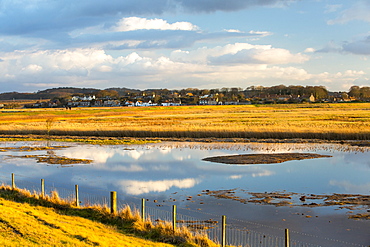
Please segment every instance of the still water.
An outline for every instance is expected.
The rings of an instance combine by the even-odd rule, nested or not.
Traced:
[[[64,145],[69,147],[49,151],[43,150],[28,152],[9,150],[0,153],[0,171],[3,176],[13,173],[23,178],[36,181],[42,178],[56,186],[71,187],[77,184],[95,193],[117,191],[122,198],[140,197],[167,203],[176,204],[180,207],[217,214],[279,227],[286,227],[318,236],[324,232],[331,237],[353,243],[370,244],[370,227],[369,220],[356,221],[348,218],[348,214],[365,213],[369,208],[359,207],[349,210],[331,206],[307,208],[303,207],[299,199],[301,195],[357,194],[370,195],[370,147],[353,147],[337,144],[307,144],[227,143],[162,143],[142,145],[130,145],[104,146],[66,143],[26,142],[2,142],[1,147]],[[282,153],[284,152],[308,152],[333,156],[329,158],[323,158],[284,162],[279,164],[239,165],[231,165],[202,161],[205,157],[228,155],[263,153]],[[250,199],[250,193],[263,192],[295,193],[292,200],[292,204],[279,207],[268,205],[259,205],[252,203],[245,203],[231,199],[219,199],[203,193],[207,190],[212,191],[231,190],[235,198]],[[37,163],[36,159],[13,157],[27,155],[47,155],[51,155],[93,160],[91,164],[56,165]]]

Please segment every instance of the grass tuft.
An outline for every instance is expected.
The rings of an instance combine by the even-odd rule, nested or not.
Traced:
[[[206,237],[206,235],[194,234],[188,229],[184,227],[179,228],[174,231],[171,224],[168,222],[154,224],[149,220],[142,221],[138,210],[133,210],[128,206],[126,206],[116,214],[111,214],[109,208],[105,205],[90,205],[83,207],[76,207],[74,201],[61,199],[55,190],[50,195],[41,196],[34,192],[32,193],[27,190],[17,188],[13,189],[9,186],[3,184],[0,187],[0,198],[16,202],[26,203],[32,206],[40,206],[55,209],[59,214],[82,218],[102,223],[111,228],[116,229],[126,234],[134,234],[135,236],[160,242],[172,244],[185,247],[190,246],[218,246]],[[76,238],[83,242],[87,242],[94,245],[98,242],[87,235],[79,234]],[[49,225],[59,229],[61,227],[56,225],[56,223],[48,223]],[[87,224],[85,227],[89,227]]]

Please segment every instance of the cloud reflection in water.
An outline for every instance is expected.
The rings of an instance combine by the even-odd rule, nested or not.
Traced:
[[[368,192],[368,179],[369,165],[368,161],[369,149],[330,144],[286,144],[231,143],[221,144],[177,143],[159,143],[146,145],[137,145],[99,146],[74,144],[70,148],[54,151],[59,156],[65,156],[70,158],[91,159],[95,161],[91,164],[83,166],[77,165],[63,169],[58,169],[58,166],[48,166],[29,159],[20,161],[2,159],[1,167],[3,172],[8,173],[14,172],[21,175],[33,176],[38,179],[42,177],[56,184],[59,182],[64,183],[78,184],[100,189],[117,190],[134,195],[156,192],[168,195],[181,188],[188,194],[197,194],[206,188],[211,190],[237,188],[259,191],[285,190],[294,192],[311,193],[340,193],[344,191],[351,193]],[[256,153],[262,152],[268,153],[283,152],[311,152],[334,155],[329,159],[321,159],[298,161],[291,161],[276,165],[228,165],[201,161],[206,157],[226,155]],[[41,154],[46,152],[38,151],[33,154]],[[12,153],[8,152],[2,156]]]
[[[163,192],[168,190],[173,187],[176,187],[182,189],[189,188],[193,187],[200,182],[200,179],[187,178],[185,179],[162,180],[154,181],[152,180],[148,181],[128,180],[124,180],[117,182],[121,190],[128,194],[133,195],[138,195],[153,192]]]
[[[367,194],[369,194],[370,190],[370,183],[362,184],[357,185],[348,181],[341,181],[331,180],[329,183],[330,185],[342,188],[348,193],[353,193],[353,191],[356,191],[356,193]]]

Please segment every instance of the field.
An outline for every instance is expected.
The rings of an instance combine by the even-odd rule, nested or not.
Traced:
[[[67,135],[80,136],[152,138],[262,138],[286,139],[295,138],[333,140],[370,140],[370,103],[339,103],[337,104],[292,104],[217,106],[187,106],[165,107],[131,107],[109,108],[74,108],[70,110],[60,109],[31,109],[1,110],[0,115],[0,134],[7,135],[26,135],[30,134],[63,136]]]

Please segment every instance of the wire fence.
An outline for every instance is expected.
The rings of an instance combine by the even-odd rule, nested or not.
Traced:
[[[223,246],[227,245],[231,246],[254,247],[280,247],[284,246],[293,247],[316,247],[321,246],[352,247],[366,247],[368,246],[327,238],[321,237],[281,228],[238,219],[228,218],[226,222],[222,222],[222,216],[201,212],[183,208],[176,209],[176,213],[174,213],[175,206],[166,204],[154,207],[150,205],[145,205],[145,199],[125,196],[123,199],[118,198],[116,203],[117,210],[123,209],[124,207],[129,206],[133,209],[141,212],[146,219],[150,219],[154,224],[166,222],[175,224],[176,227],[185,226],[194,233],[205,234],[213,241]],[[42,182],[29,181],[25,176],[19,176],[12,174],[12,176],[0,176],[0,182],[6,185],[9,184],[21,189],[25,189],[40,194],[44,191],[45,195],[51,195],[52,191],[57,191],[60,198],[72,201],[78,198],[80,206],[99,205],[110,206],[111,200],[107,191],[104,196],[98,193],[92,193],[79,189],[76,197],[77,190],[68,189],[58,186],[52,185]],[[308,243],[305,239],[315,239],[317,243]]]

